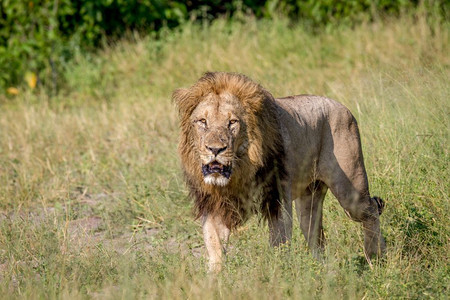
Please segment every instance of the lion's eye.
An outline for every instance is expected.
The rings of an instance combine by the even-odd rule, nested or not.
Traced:
[[[238,120],[233,119],[229,121],[229,125],[232,125],[238,122]]]
[[[202,118],[203,119],[199,119],[198,122],[199,122],[203,125],[206,126],[207,122],[206,119]]]

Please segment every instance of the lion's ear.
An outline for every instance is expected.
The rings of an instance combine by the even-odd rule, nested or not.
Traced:
[[[185,88],[179,88],[174,91],[172,95],[172,101],[174,101],[179,110],[179,114],[182,115],[186,113],[189,102],[190,96],[190,90]]]
[[[176,89],[172,94],[172,102],[173,100],[178,107],[179,107],[181,103],[185,100],[189,98],[190,94],[189,89],[183,88],[178,88],[180,89]]]

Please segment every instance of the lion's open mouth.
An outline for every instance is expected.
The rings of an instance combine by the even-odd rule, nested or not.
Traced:
[[[231,165],[224,165],[216,161],[214,161],[210,163],[202,166],[202,172],[204,176],[206,176],[215,173],[219,174],[223,176],[228,179],[230,178],[231,174]]]

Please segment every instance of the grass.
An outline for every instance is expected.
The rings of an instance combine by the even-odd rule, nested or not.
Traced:
[[[167,32],[158,40],[145,36],[132,36],[93,55],[80,54],[66,70],[67,90],[52,99],[43,92],[33,94],[25,90],[14,99],[0,97],[0,294],[8,298],[169,298],[280,299],[284,298],[327,299],[446,298],[449,291],[449,160],[448,145],[450,104],[450,27],[448,22],[441,23],[419,16],[362,25],[355,28],[336,28],[328,32],[312,34],[300,26],[292,26],[283,20],[267,21],[244,20],[230,23],[219,19],[209,27],[186,24],[174,32]],[[382,227],[389,248],[386,258],[370,267],[363,260],[361,226],[348,219],[333,196],[327,194],[324,217],[327,238],[326,259],[321,264],[311,257],[296,224],[291,248],[273,249],[269,248],[267,228],[255,218],[234,234],[224,271],[216,277],[207,276],[199,222],[193,219],[176,152],[178,119],[169,95],[176,88],[190,85],[206,70],[242,72],[260,82],[276,96],[303,93],[326,95],[347,105],[358,119],[372,193],[383,197],[388,205],[382,217]]]

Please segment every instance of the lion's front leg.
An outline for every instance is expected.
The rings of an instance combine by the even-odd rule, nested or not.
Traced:
[[[270,242],[271,246],[278,246],[289,241],[292,235],[292,203],[290,195],[290,190],[286,187],[285,192],[286,196],[281,206],[277,216],[270,216],[268,221],[270,238]]]
[[[205,245],[207,249],[209,260],[209,272],[218,272],[222,269],[223,257],[225,253],[230,233],[230,229],[223,223],[221,217],[217,216],[205,215],[203,218],[203,233]]]

